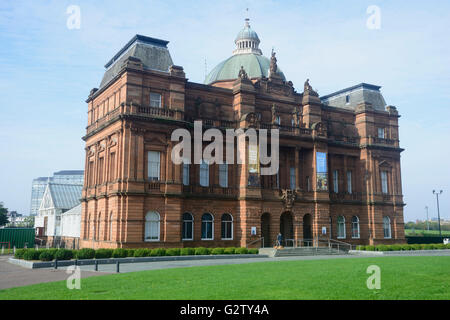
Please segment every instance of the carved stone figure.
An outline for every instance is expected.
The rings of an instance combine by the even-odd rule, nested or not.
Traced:
[[[270,65],[270,72],[271,74],[275,74],[277,71],[277,60],[275,56],[275,52],[272,50]]]
[[[296,191],[291,189],[282,189],[281,192],[281,198],[283,201],[285,205],[285,208],[288,209],[292,208],[296,199]]]
[[[273,104],[271,109],[272,117],[272,124],[275,124],[277,122],[276,115],[276,109],[275,104]]]
[[[241,68],[239,72],[238,77],[242,79],[248,79],[248,76],[243,66],[241,66]]]

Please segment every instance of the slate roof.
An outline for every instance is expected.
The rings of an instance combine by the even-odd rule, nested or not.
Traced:
[[[329,106],[352,110],[355,110],[358,104],[366,102],[372,104],[373,109],[380,111],[385,111],[386,103],[380,91],[380,86],[364,83],[360,83],[360,84],[344,89],[338,91],[320,98],[323,104]]]
[[[168,72],[170,66],[174,64],[167,47],[168,41],[139,35],[135,35],[105,66],[106,70],[100,85],[100,89],[107,85],[119,72],[126,59],[131,56],[139,59],[142,61],[144,69],[157,70],[157,71]]]

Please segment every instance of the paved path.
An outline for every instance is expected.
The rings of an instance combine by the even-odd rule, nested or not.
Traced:
[[[60,269],[56,270],[52,269],[29,269],[16,265],[12,264],[7,261],[10,256],[0,256],[0,290],[13,287],[17,287],[47,282],[51,282],[65,280],[70,276],[65,270]],[[85,271],[80,273],[82,278],[107,274],[106,272],[99,272]]]

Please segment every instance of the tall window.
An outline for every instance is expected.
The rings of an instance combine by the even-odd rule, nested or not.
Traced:
[[[280,185],[279,168],[276,174],[276,188],[279,189]]]
[[[334,170],[333,173],[333,183],[334,193],[338,193],[339,189],[338,182],[339,181],[338,176],[338,170]]]
[[[347,191],[350,195],[352,192],[352,171],[347,171]]]
[[[381,171],[381,176],[382,192],[383,194],[387,194],[388,192],[388,186],[387,171]]]
[[[385,132],[384,128],[378,128],[378,138],[380,138],[384,139],[385,137]]]
[[[359,218],[357,216],[353,216],[352,219],[352,238],[359,239],[360,237],[360,233]]]
[[[110,221],[109,230],[109,240],[112,241],[113,227],[113,213],[111,213],[110,216],[109,223]]]
[[[114,181],[115,179],[116,160],[116,153],[114,152],[110,154],[110,181]]]
[[[201,235],[201,239],[204,240],[213,240],[213,217],[211,214],[207,213],[206,213],[202,216]]]
[[[310,177],[308,176],[306,177],[307,191],[310,192],[311,190],[311,184]]]
[[[222,240],[232,240],[233,238],[233,220],[231,215],[229,214],[223,214],[222,216],[221,229],[222,229],[221,232]]]
[[[152,107],[161,108],[161,95],[157,93],[150,93],[150,106]]]
[[[192,214],[188,213],[184,213],[182,217],[183,218],[182,229],[182,240],[193,240],[193,218]]]
[[[209,165],[207,161],[206,160],[202,160],[202,162],[200,165],[200,185],[204,187],[208,187],[209,185]]]
[[[280,116],[276,116],[275,121],[276,119],[275,123],[278,125],[282,124],[281,123],[281,119]]]
[[[89,178],[89,186],[93,186],[94,184],[94,177],[95,179],[94,172],[94,161],[89,161],[89,172],[88,170]]]
[[[295,167],[291,167],[290,170],[290,189],[294,190],[296,187],[296,182]]]
[[[383,217],[383,224],[384,238],[390,239],[391,237],[391,227],[390,218],[388,216],[384,216],[386,217]]]
[[[145,241],[159,241],[160,237],[160,217],[159,213],[155,212],[148,212],[145,217]]]
[[[224,164],[219,164],[219,185],[224,188],[227,188],[228,186],[228,166],[225,162]]]
[[[148,179],[151,181],[159,181],[160,179],[160,152],[154,151],[149,151],[148,154]]]
[[[183,163],[183,185],[188,186],[189,184],[189,169],[190,167],[188,163]]]
[[[345,219],[344,216],[339,216],[337,220],[338,226],[338,234],[337,238],[341,239],[345,239],[346,237]]]
[[[104,157],[100,157],[102,158],[99,158],[98,171],[98,184],[102,184],[104,182],[103,180],[104,164]]]

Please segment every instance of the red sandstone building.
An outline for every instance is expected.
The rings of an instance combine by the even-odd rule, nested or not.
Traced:
[[[282,233],[286,245],[302,245],[311,239],[318,244],[320,240],[333,239],[352,244],[370,244],[404,242],[403,200],[401,182],[398,112],[394,106],[387,106],[377,86],[363,83],[322,97],[306,81],[300,94],[278,67],[275,54],[269,59],[261,54],[258,36],[251,28],[247,20],[243,30],[237,36],[233,55],[213,69],[203,84],[188,81],[182,67],[173,64],[166,41],[137,35],[108,62],[100,88],[92,90],[88,98],[88,127],[84,139],[86,143],[85,182],[83,190],[80,247],[163,247],[232,246],[272,246],[278,233]],[[278,174],[263,177],[244,164],[187,164],[175,165],[169,156],[175,144],[170,138],[174,129],[183,128],[193,131],[193,121],[201,120],[204,128],[233,129],[237,128],[280,129],[280,165]]]

